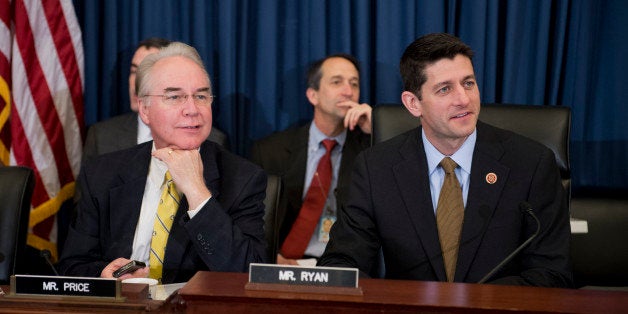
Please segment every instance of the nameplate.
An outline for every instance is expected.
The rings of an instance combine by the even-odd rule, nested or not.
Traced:
[[[74,277],[49,276],[15,275],[11,277],[11,290],[10,295],[15,296],[25,295],[32,296],[58,296],[81,297],[116,299],[122,299],[121,292],[121,282],[116,279],[100,278]]]
[[[263,264],[251,263],[249,270],[249,283],[264,284],[273,284],[296,285],[311,286],[332,287],[358,288],[358,283],[359,271],[355,268],[321,267],[313,267],[293,266],[270,264]]]

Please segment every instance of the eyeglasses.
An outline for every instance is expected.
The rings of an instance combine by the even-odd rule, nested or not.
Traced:
[[[147,96],[157,97],[161,97],[164,104],[168,106],[178,106],[184,104],[191,95],[193,101],[195,105],[200,106],[210,106],[212,103],[215,96],[205,92],[201,92],[190,95],[189,94],[177,93],[173,92],[171,93],[167,93],[160,95],[145,95],[142,97],[149,97]]]

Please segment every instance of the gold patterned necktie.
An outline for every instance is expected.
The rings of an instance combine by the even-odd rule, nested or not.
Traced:
[[[180,198],[169,171],[167,171],[164,179],[166,186],[163,190],[159,203],[154,223],[149,260],[149,276],[161,282],[163,267],[163,263],[167,241],[174,218],[180,202]]]
[[[437,226],[444,263],[448,282],[453,282],[457,260],[460,237],[464,213],[464,207],[461,187],[454,171],[458,165],[449,157],[446,157],[439,163],[445,172],[445,177],[438,201],[436,213]]]

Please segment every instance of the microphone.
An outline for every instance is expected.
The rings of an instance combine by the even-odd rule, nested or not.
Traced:
[[[59,275],[55,267],[51,261],[51,253],[49,250],[45,249],[40,251],[40,256],[43,257],[50,266],[56,276],[60,276]]]
[[[524,242],[518,247],[509,255],[504,259],[479,281],[480,284],[484,283],[494,275],[498,271],[505,265],[509,262],[535,238],[539,234],[540,230],[540,221],[534,213],[530,204],[524,201],[519,204],[519,209],[523,212],[531,216],[535,220],[536,224],[536,231]]]

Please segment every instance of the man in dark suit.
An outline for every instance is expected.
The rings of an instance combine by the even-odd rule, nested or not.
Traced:
[[[281,264],[297,264],[298,260],[320,257],[328,240],[328,233],[324,223],[335,222],[337,204],[343,204],[346,197],[350,174],[354,159],[358,153],[370,145],[371,121],[371,107],[367,104],[358,104],[360,91],[359,82],[359,64],[353,56],[342,54],[328,56],[313,63],[308,71],[308,85],[306,96],[314,108],[314,116],[312,122],[271,135],[254,143],[251,152],[251,159],[270,173],[282,176],[283,192],[279,211],[284,213],[279,233],[279,252],[277,262]],[[304,252],[287,254],[282,248],[302,209],[304,194],[309,188],[320,160],[326,150],[320,142],[325,139],[335,139],[338,144],[332,150],[331,159],[333,175],[324,210],[317,218],[319,222],[311,234],[310,242]]]
[[[132,260],[138,260],[150,265],[120,278],[150,276],[164,283],[187,281],[197,270],[245,272],[251,262],[262,262],[266,260],[263,223],[266,176],[262,169],[248,161],[230,153],[220,146],[205,139],[211,130],[213,97],[209,77],[195,49],[182,43],[173,43],[158,52],[150,55],[141,63],[137,73],[139,114],[152,133],[154,140],[128,149],[99,156],[84,165],[77,183],[81,190],[76,220],[72,223],[59,266],[62,274],[76,276],[96,276],[111,278],[114,271]],[[165,242],[157,239],[164,234]]]
[[[354,267],[366,272],[378,261],[380,250],[383,254],[386,278],[477,283],[537,230],[537,225],[530,215],[519,210],[523,201],[529,203],[540,220],[540,234],[511,261],[489,278],[488,282],[504,284],[570,287],[572,283],[569,256],[570,230],[566,194],[561,185],[559,172],[552,151],[538,143],[513,133],[476,121],[480,110],[480,98],[472,63],[472,50],[457,38],[448,34],[431,34],[419,38],[407,47],[401,59],[400,68],[405,90],[401,96],[404,105],[412,115],[420,118],[420,127],[375,146],[356,157],[348,205],[340,210],[338,220],[332,229],[330,242],[318,265]],[[454,170],[445,171],[452,159]]]
[[[138,110],[137,97],[135,89],[135,80],[137,68],[143,59],[148,55],[156,52],[160,49],[167,46],[171,41],[161,38],[149,38],[139,43],[132,58],[129,79],[129,91],[130,107],[132,112],[113,117],[107,120],[96,123],[91,126],[88,131],[83,150],[83,162],[102,154],[127,148],[152,140],[149,128],[142,121],[137,114]],[[226,147],[228,142],[225,134],[217,128],[212,127],[208,140],[213,141]]]

